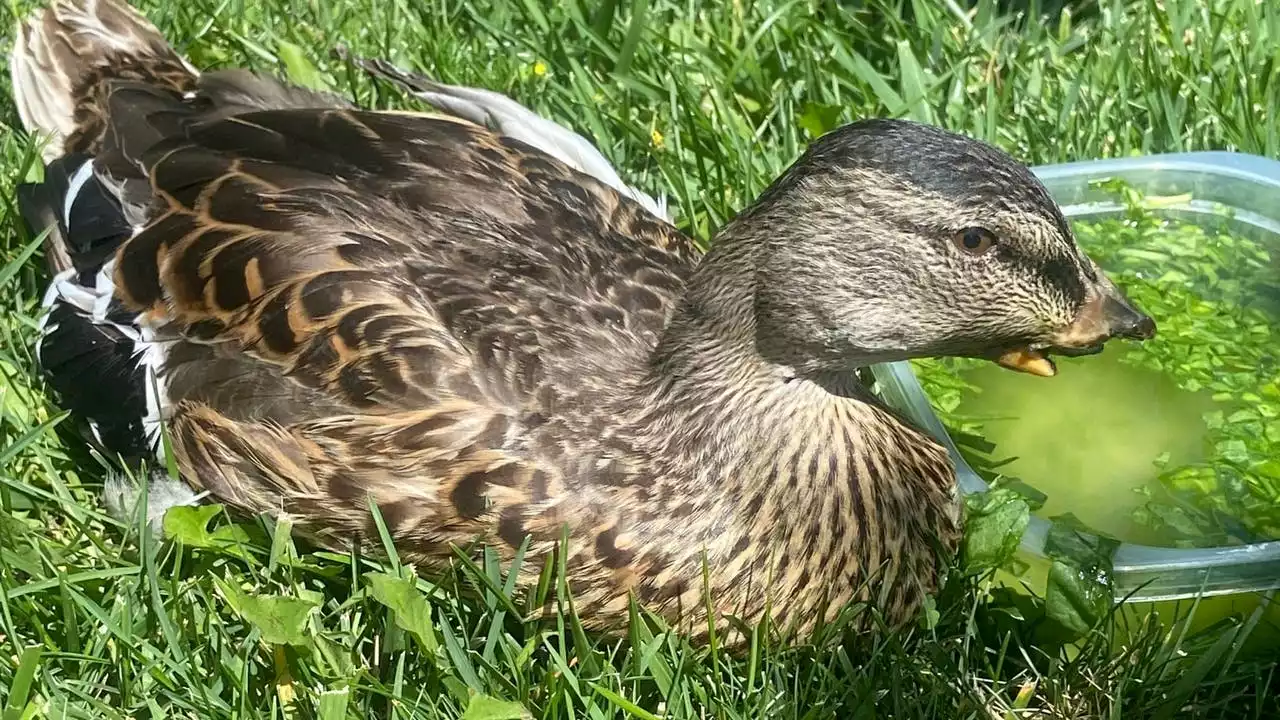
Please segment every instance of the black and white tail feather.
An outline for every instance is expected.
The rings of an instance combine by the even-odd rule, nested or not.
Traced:
[[[20,212],[34,233],[48,231],[45,256],[53,277],[46,293],[36,356],[42,371],[66,408],[86,423],[88,440],[109,458],[120,460],[128,468],[167,466],[161,436],[169,407],[165,390],[165,362],[171,342],[120,303],[112,277],[117,250],[140,228],[130,220],[132,207],[122,199],[123,187],[103,171],[93,155],[71,147],[84,121],[77,105],[93,83],[147,79],[146,67],[153,62],[194,81],[201,73],[175,52],[151,22],[119,0],[59,0],[19,23],[10,62],[14,100],[26,131],[43,138],[44,180],[18,188]],[[348,58],[371,73],[395,81],[438,110],[482,124],[529,143],[630,196],[662,218],[669,218],[666,203],[624,183],[605,157],[582,136],[536,114],[501,93],[440,84],[380,62]],[[161,471],[151,471],[146,517],[155,530],[169,507],[198,503],[205,496]],[[141,492],[126,472],[108,478],[103,497],[109,511],[122,522],[132,520]]]
[[[67,146],[83,120],[77,117],[77,99],[95,79],[110,79],[113,62],[132,67],[160,54],[180,62],[194,77],[198,72],[173,52],[156,29],[130,7],[108,0],[56,2],[18,24],[9,65],[15,103],[25,129],[43,141],[42,156],[46,163],[43,181],[18,187],[18,205],[32,232],[47,232],[45,256],[53,277],[45,294],[35,358],[63,406],[85,425],[89,442],[110,459],[119,461],[130,471],[146,466],[164,468],[161,434],[165,407],[162,378],[166,343],[121,304],[115,293],[113,274],[116,251],[135,232],[114,182],[95,171],[94,156]],[[155,530],[168,507],[197,503],[203,496],[161,471],[151,471],[147,519]],[[104,493],[108,510],[121,521],[131,520],[141,492],[124,471],[109,476]]]
[[[163,396],[161,375],[168,343],[123,306],[115,294],[113,272],[116,249],[133,234],[117,199],[94,173],[91,157],[69,154],[46,165],[44,182],[21,186],[18,199],[25,220],[36,229],[41,218],[55,220],[46,242],[57,243],[55,255],[65,257],[68,265],[57,270],[44,295],[39,337],[35,350],[37,362],[65,408],[83,421],[97,450],[135,470],[145,464],[163,468],[162,419],[167,405]],[[178,479],[170,478],[161,470],[153,470],[146,518],[158,532],[160,520],[170,506],[194,504],[203,498]],[[120,521],[132,519],[140,491],[124,472],[110,476],[105,489],[108,510]]]

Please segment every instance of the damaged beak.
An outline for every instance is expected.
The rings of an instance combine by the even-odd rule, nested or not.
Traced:
[[[1046,377],[1056,375],[1056,367],[1049,357],[1050,353],[1071,356],[1089,355],[1101,352],[1106,341],[1118,337],[1145,341],[1156,335],[1155,321],[1136,307],[1099,269],[1098,279],[1076,317],[1072,322],[1052,335],[1047,343],[1010,349],[998,355],[995,362],[1009,369]]]

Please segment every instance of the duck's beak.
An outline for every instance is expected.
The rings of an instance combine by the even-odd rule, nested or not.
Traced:
[[[1118,337],[1140,340],[1150,339],[1156,332],[1156,325],[1153,319],[1139,309],[1099,270],[1097,283],[1091,288],[1086,300],[1073,321],[1053,334],[1047,342],[1006,350],[995,359],[997,363],[1009,369],[1046,377],[1056,375],[1056,367],[1049,357],[1050,353],[1072,356],[1086,355],[1101,352],[1106,341]]]

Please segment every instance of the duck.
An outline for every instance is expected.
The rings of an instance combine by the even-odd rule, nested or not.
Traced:
[[[637,198],[616,175],[462,113],[361,110],[342,98],[241,69],[198,71],[146,18],[121,0],[58,0],[20,23],[11,62],[15,103],[26,131],[43,138],[44,178],[19,189],[21,214],[45,239],[51,279],[36,353],[42,375],[93,445],[122,464],[176,468],[188,502],[215,501],[244,516],[284,517],[322,547],[376,546],[379,517],[401,558],[423,572],[446,565],[458,549],[490,548],[508,562],[520,556],[519,583],[535,582],[540,563],[559,562],[584,626],[604,632],[626,626],[632,601],[699,641],[750,622],[807,634],[853,603],[872,603],[887,623],[911,622],[958,547],[963,520],[954,467],[944,447],[877,396],[858,373],[871,365],[927,357],[979,357],[1025,373],[1053,375],[1053,356],[1092,354],[1113,338],[1147,339],[1156,327],[1077,245],[1061,209],[1027,166],[992,145],[933,126],[897,119],[861,119],[820,136],[762,193],[715,233],[705,254],[653,204]]]

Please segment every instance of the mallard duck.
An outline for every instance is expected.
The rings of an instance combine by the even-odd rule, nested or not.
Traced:
[[[1063,214],[1028,168],[994,147],[931,126],[896,120],[857,121],[821,137],[754,202],[719,231],[703,257],[689,238],[617,188],[526,142],[459,117],[357,110],[344,100],[239,70],[202,73],[182,59],[144,17],[116,0],[65,0],[21,24],[11,64],[15,97],[25,127],[48,138],[45,178],[20,194],[24,216],[47,237],[53,280],[37,357],[63,405],[88,422],[97,445],[126,463],[154,459],[164,431],[183,481],[236,511],[287,516],[321,543],[339,546],[370,536],[375,505],[402,556],[426,568],[481,540],[509,558],[527,542],[527,559],[551,558],[565,532],[565,572],[586,625],[604,630],[625,622],[630,598],[698,636],[734,617],[804,632],[857,599],[874,600],[891,623],[908,619],[937,582],[939,555],[954,551],[961,530],[956,481],[947,452],[859,383],[856,369],[925,355],[990,358],[1014,369],[1052,375],[1051,355],[1092,353],[1111,337],[1149,338],[1155,329],[1077,246]]]

